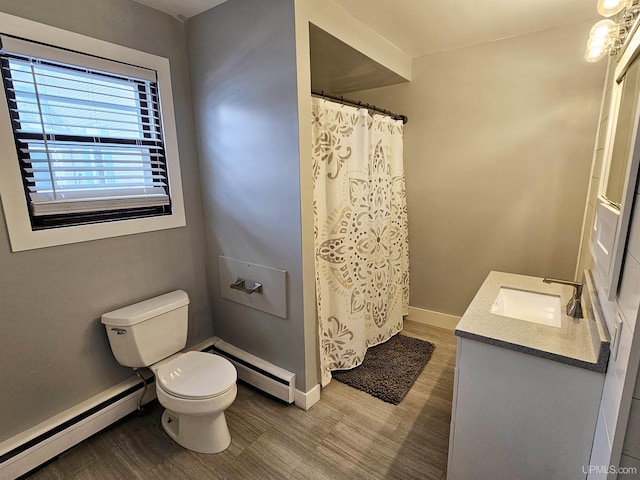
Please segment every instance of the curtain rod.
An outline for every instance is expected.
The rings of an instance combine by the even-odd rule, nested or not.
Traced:
[[[408,117],[401,114],[396,114],[388,110],[379,108],[374,105],[357,101],[346,99],[342,96],[337,96],[325,93],[324,91],[314,90],[312,88],[311,92],[313,96],[315,96],[331,100],[347,105],[366,108],[380,114],[388,116],[396,120],[401,120],[405,125],[408,121]]]

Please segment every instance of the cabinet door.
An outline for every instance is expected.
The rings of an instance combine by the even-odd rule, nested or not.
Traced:
[[[563,480],[583,480],[587,473],[584,467],[588,465],[602,389],[603,375],[555,361],[463,338],[461,353],[458,359],[458,384],[456,390],[454,432],[450,449],[448,480],[544,478]]]
[[[619,313],[616,317],[615,329],[611,336],[611,353],[603,390],[601,406],[606,426],[610,447],[615,435],[622,398],[624,383],[628,359],[628,346],[630,342],[631,333],[625,325]],[[625,346],[621,345],[624,341]]]
[[[610,466],[615,467],[620,464],[621,454],[629,417],[629,412],[637,371],[640,352],[640,343],[637,335],[631,330],[630,326],[622,312],[618,308],[614,330],[611,334],[611,353],[603,390],[599,417],[590,461],[590,465],[594,467],[608,467],[589,470],[588,480],[612,480],[618,478],[615,470],[608,470]]]

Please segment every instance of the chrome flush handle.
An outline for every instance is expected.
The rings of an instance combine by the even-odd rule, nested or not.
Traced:
[[[245,286],[245,279],[239,279],[230,285],[231,289],[239,290],[248,294],[261,293],[262,289],[262,283],[254,282],[252,286],[248,287]]]

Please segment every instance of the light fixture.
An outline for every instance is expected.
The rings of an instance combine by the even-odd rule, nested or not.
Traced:
[[[619,36],[620,30],[625,28],[620,26],[612,20],[608,19],[603,19],[595,24],[591,29],[590,34],[590,39],[601,38],[611,38]]]
[[[608,48],[594,48],[588,45],[585,55],[585,59],[589,62],[593,63],[598,61],[605,57],[608,53]]]
[[[620,12],[627,7],[633,2],[629,0],[598,0],[597,6],[597,10],[599,14],[605,17],[609,17],[614,15]]]
[[[585,54],[585,59],[589,62],[596,62],[608,55],[614,56],[618,54],[624,47],[628,38],[629,34],[637,24],[640,17],[640,0],[598,0],[597,9],[600,14],[606,17],[617,15],[616,20],[607,18],[599,21],[592,27],[590,33]]]

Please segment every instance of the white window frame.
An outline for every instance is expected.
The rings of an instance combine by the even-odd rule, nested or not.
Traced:
[[[186,226],[178,147],[169,60],[165,58],[126,47],[0,12],[0,31],[6,34],[45,44],[136,66],[156,71],[161,107],[167,169],[172,207],[172,214],[144,218],[116,220],[107,222],[51,228],[43,230],[32,229],[19,166],[7,104],[3,88],[0,97],[0,196],[13,252],[122,236]]]

